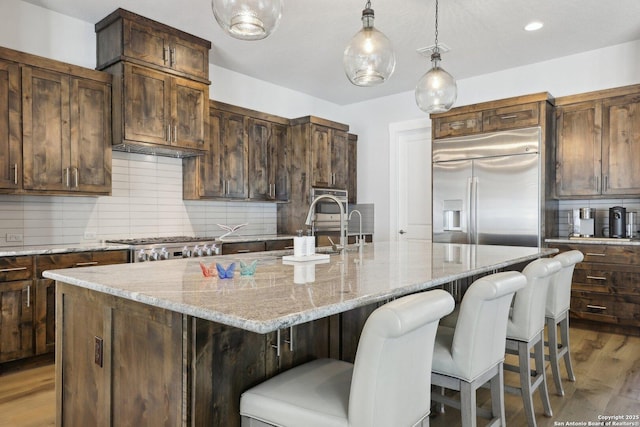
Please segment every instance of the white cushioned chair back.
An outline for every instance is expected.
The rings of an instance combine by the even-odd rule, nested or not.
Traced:
[[[450,294],[442,290],[433,290],[400,298],[384,305],[374,311],[365,323],[357,349],[350,393],[348,413],[349,425],[354,427],[411,426],[429,413],[430,405],[431,372],[434,341],[439,319],[453,311],[454,301]]]
[[[527,285],[516,293],[513,304],[512,313],[508,323],[507,336],[513,339],[524,341],[529,341],[543,330],[545,322],[545,311],[548,287],[553,275],[561,269],[561,263],[555,259],[543,258],[531,262],[524,268],[522,272],[527,278]]]
[[[570,308],[570,304],[571,284],[575,265],[584,259],[583,253],[577,250],[572,250],[556,255],[553,259],[559,261],[562,266],[561,270],[552,277],[547,294],[546,311],[546,316],[554,318]]]
[[[451,349],[453,360],[466,380],[471,381],[504,359],[507,321],[511,302],[514,294],[518,290],[524,288],[526,284],[526,277],[518,272],[511,271],[493,274],[476,280],[467,290],[461,303]]]

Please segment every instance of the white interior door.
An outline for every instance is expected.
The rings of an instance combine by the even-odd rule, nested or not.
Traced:
[[[399,240],[409,239],[414,240],[432,240],[432,198],[431,167],[432,161],[430,128],[423,128],[411,130],[399,131],[397,141],[397,188],[391,188],[397,195],[397,222],[398,228],[396,232]]]

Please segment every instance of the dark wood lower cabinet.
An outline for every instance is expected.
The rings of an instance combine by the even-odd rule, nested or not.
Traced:
[[[57,426],[91,425],[98,426],[140,425],[169,426],[240,426],[239,399],[243,391],[284,370],[317,358],[334,357],[352,361],[362,327],[377,304],[266,334],[259,334],[62,283],[56,283],[57,322],[56,339]]]

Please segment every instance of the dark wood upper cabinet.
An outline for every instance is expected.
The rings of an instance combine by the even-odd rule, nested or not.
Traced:
[[[312,186],[328,188],[347,189],[347,131],[340,128],[333,128],[326,126],[315,124],[310,124],[311,140],[311,151],[310,149],[311,160]]]
[[[623,195],[634,196],[640,195],[640,172],[637,167],[640,156],[640,85],[624,87],[558,98],[556,114],[557,123],[556,154],[556,195],[560,198],[606,197]]]
[[[104,69],[119,61],[128,61],[154,68],[183,77],[209,84],[209,51],[212,44],[208,41],[122,9],[118,9],[95,25],[97,36],[97,69]]]
[[[22,141],[21,120],[21,99],[20,72],[18,63],[0,60],[0,188],[13,190],[21,188],[22,178]]]
[[[183,159],[183,195],[185,199],[235,199],[265,201],[284,201],[288,199],[288,180],[286,164],[288,133],[288,120],[283,118],[218,102],[210,101],[209,121],[208,152],[200,157]]]
[[[348,134],[348,164],[348,183],[347,187],[348,193],[348,202],[351,204],[357,204],[357,146],[358,136],[354,134]]]
[[[0,49],[0,191],[8,193],[23,194],[71,194],[106,195],[111,193],[111,88],[112,78],[109,74],[5,48]]]
[[[467,135],[544,125],[545,117],[544,103],[553,101],[551,97],[547,92],[539,93],[515,97],[454,108],[448,112],[431,115],[432,123],[432,138],[437,139]]]
[[[29,190],[94,193],[111,193],[110,110],[110,95],[109,86],[103,83],[75,77],[65,74],[33,67],[22,67],[23,116],[24,189]]]
[[[131,146],[142,147],[149,150],[201,154],[207,150],[209,107],[208,54],[210,42],[124,10],[119,9],[96,24],[98,69],[107,71],[114,76],[113,97],[113,135],[114,145],[121,147]]]
[[[556,113],[557,132],[556,145],[556,192],[558,197],[569,196],[591,196],[600,194],[601,178],[600,174],[602,110],[600,102],[591,101],[558,107]]]

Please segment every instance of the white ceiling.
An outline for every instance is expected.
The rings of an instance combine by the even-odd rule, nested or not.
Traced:
[[[240,41],[227,36],[218,26],[212,14],[209,0],[24,0],[34,4],[93,24],[120,7],[211,41],[213,46],[210,56],[210,63],[247,75],[342,105],[413,90],[417,81],[430,65],[429,58],[416,53],[416,49],[432,45],[434,41],[435,0],[372,0],[376,27],[392,41],[397,59],[396,70],[389,81],[377,87],[363,88],[350,85],[341,67],[344,47],[361,27],[360,19],[366,0],[285,0],[282,21],[277,31],[267,38],[259,41]],[[640,0],[439,0],[439,40],[452,50],[443,56],[441,65],[457,79],[461,79],[640,39]],[[526,33],[522,27],[531,20],[541,20],[545,25],[541,31]]]

